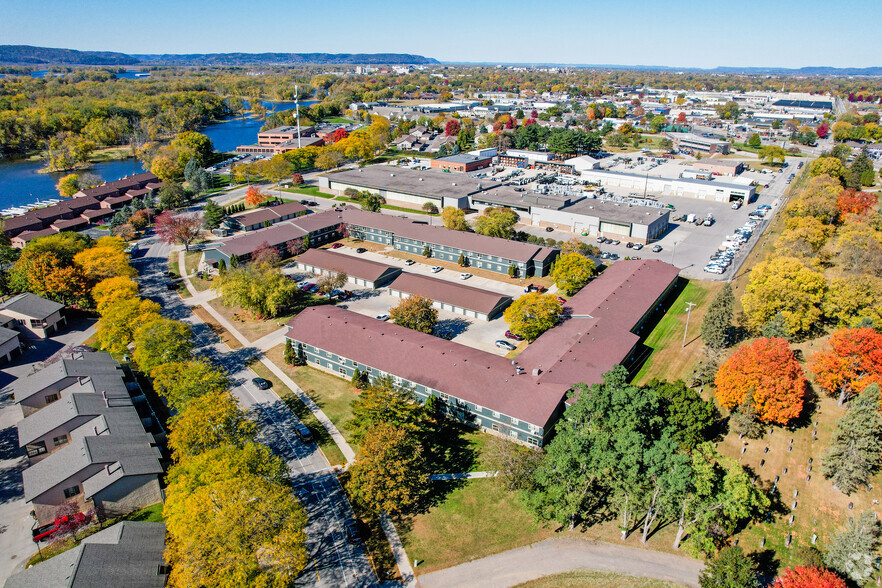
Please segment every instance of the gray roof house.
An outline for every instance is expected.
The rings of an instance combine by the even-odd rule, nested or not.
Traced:
[[[12,353],[21,349],[20,336],[19,332],[5,326],[0,326],[0,357],[5,357],[6,361],[11,361],[12,357]]]
[[[58,323],[66,323],[66,319],[61,312],[65,306],[31,293],[22,293],[0,304],[0,315],[11,318],[15,321],[15,325],[22,333],[45,339],[58,330]]]
[[[20,406],[25,417],[70,393],[77,392],[99,392],[111,397],[129,397],[128,391],[122,377],[124,375],[121,367],[108,353],[83,353],[79,359],[65,359],[54,363],[36,372],[18,380],[12,386],[15,400]]]
[[[166,585],[169,570],[164,556],[166,531],[164,523],[123,521],[86,538],[77,546],[35,566],[11,576],[4,584],[4,588],[44,588],[48,587],[81,588],[105,588],[109,586],[132,588],[161,588]]]

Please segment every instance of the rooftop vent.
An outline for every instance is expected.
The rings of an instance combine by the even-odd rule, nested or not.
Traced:
[[[453,182],[452,185],[455,186],[457,185],[456,182]]]
[[[423,181],[425,180],[421,177],[420,176],[419,181]]]

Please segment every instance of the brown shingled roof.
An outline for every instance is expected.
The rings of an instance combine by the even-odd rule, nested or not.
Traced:
[[[363,364],[443,392],[465,401],[481,405],[536,425],[545,427],[560,406],[569,385],[545,384],[528,374],[516,375],[511,361],[503,357],[332,306],[309,307],[287,323],[290,328],[288,336],[304,343],[327,349],[342,356],[352,358]]]
[[[358,257],[338,253],[324,249],[309,249],[297,257],[297,262],[339,273],[373,282],[378,280],[385,275],[400,273],[400,268]]]
[[[510,303],[512,297],[446,280],[410,273],[403,273],[388,287],[411,294],[416,294],[441,302],[485,314],[490,314],[504,303]]]

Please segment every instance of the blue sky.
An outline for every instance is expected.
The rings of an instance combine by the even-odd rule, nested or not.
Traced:
[[[19,44],[132,53],[291,52],[370,53],[380,52],[415,53],[445,61],[662,65],[676,67],[757,66],[798,67],[812,65],[859,67],[882,65],[882,37],[876,32],[882,13],[880,0],[845,0],[835,3],[817,0],[669,1],[560,0],[556,2],[456,0],[367,1],[363,0],[311,1],[251,0],[0,0],[0,44]]]

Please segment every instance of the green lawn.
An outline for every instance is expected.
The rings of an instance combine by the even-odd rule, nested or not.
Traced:
[[[349,124],[353,122],[352,120],[342,117],[329,117],[321,121],[325,123],[338,124]]]
[[[520,584],[516,588],[620,588],[626,586],[630,588],[672,588],[680,585],[653,579],[627,575],[608,571],[586,570],[575,570],[541,578]]]
[[[420,561],[415,569],[418,574],[428,573],[540,541],[550,536],[553,531],[538,526],[531,515],[521,506],[519,495],[505,490],[492,479],[476,479],[463,482],[433,482],[442,492],[444,486],[454,487],[439,504],[399,526],[399,531],[405,548],[410,558]]]
[[[335,196],[321,192],[317,186],[301,186],[294,188],[282,188],[282,191],[290,193],[300,194],[317,197],[328,199],[334,199]]]
[[[702,344],[699,337],[701,321],[713,297],[722,287],[722,283],[693,281],[688,282],[670,308],[645,340],[645,345],[654,351],[643,365],[633,380],[637,383],[643,383],[653,378],[670,379],[684,378],[698,355],[698,350]],[[687,346],[683,348],[683,336],[686,325],[686,302],[694,303],[689,320],[689,330],[686,338]]]
[[[185,253],[185,271],[189,274],[191,274],[190,280],[192,284],[197,291],[205,291],[213,286],[212,280],[208,280],[200,278],[195,275],[202,255],[202,251],[192,251]]]

